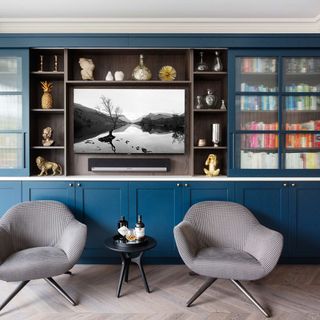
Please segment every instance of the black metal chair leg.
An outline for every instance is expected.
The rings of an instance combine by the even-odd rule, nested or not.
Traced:
[[[238,280],[235,280],[231,279],[232,283],[250,300],[259,310],[265,317],[270,317],[270,315],[255,299],[243,286]]]
[[[17,294],[26,286],[24,285],[28,284],[29,280],[28,280],[21,282],[18,286],[9,296],[1,305],[0,308],[0,312]]]
[[[63,274],[67,274],[71,276],[72,275],[73,275],[71,271],[67,271]]]
[[[57,282],[50,277],[51,278],[45,278],[44,280],[48,283],[55,289],[68,301],[74,306],[76,306],[77,305],[75,301],[59,286]]]
[[[208,288],[218,279],[214,278],[209,278],[197,291],[188,301],[186,305],[188,307],[190,307],[193,302]]]

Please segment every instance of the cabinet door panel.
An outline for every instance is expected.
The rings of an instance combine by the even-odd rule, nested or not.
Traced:
[[[83,223],[87,224],[88,232],[87,241],[83,257],[88,258],[99,259],[109,257],[119,256],[104,247],[104,242],[106,238],[117,234],[117,224],[122,214],[128,219],[128,184],[125,182],[81,182],[79,187],[76,183],[76,205],[77,211]]]
[[[188,183],[188,187],[183,187],[183,195],[184,199],[183,204],[184,213],[194,204],[203,201],[233,201],[234,194],[234,186],[233,182],[229,183],[223,182],[192,182]]]
[[[23,201],[42,200],[52,200],[59,201],[67,205],[75,215],[74,189],[73,182],[61,181],[43,181],[27,182],[23,181],[22,183],[23,189],[22,187],[23,195]]]
[[[0,182],[0,200],[1,198],[0,205],[0,217],[11,207],[21,202],[21,182],[20,182],[2,181],[4,182]]]
[[[282,255],[287,257],[290,253],[291,240],[290,223],[290,219],[288,209],[288,187],[284,187],[282,182],[241,182],[236,184],[235,191],[236,201],[251,210],[260,223],[283,234],[284,238],[284,249]]]
[[[320,238],[319,234],[320,226],[320,182],[298,182],[295,187],[291,187],[292,197],[290,203],[290,211],[295,212],[296,214],[296,218],[293,223],[295,239],[294,244],[294,255],[297,257],[319,257],[320,253]]]
[[[149,252],[146,253],[147,256],[166,257],[175,257],[179,254],[177,252],[173,235],[173,228],[181,219],[181,189],[175,185],[177,183],[165,182],[143,182],[139,183],[130,183],[130,227],[133,227],[136,220],[137,214],[141,214],[146,228],[146,234],[155,238],[157,242],[157,246]]]

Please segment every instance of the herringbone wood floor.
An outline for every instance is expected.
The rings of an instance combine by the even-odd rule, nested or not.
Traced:
[[[146,293],[135,265],[131,269],[129,284],[124,284],[122,291],[122,297],[118,299],[115,295],[119,272],[119,266],[113,265],[78,265],[73,268],[74,276],[63,275],[55,278],[58,283],[74,298],[80,303],[75,307],[70,305],[43,280],[31,281],[0,314],[0,319],[29,320],[47,319],[52,320],[85,319],[100,320],[104,319],[121,320],[129,319],[134,320],[171,320],[175,319],[188,320],[202,319],[219,320],[246,320],[264,319],[264,317],[230,281],[219,280],[200,297],[191,308],[187,308],[183,305],[203,282],[204,278],[197,276],[190,276],[186,267],[181,265],[168,266],[164,265],[146,266],[145,268],[152,293]],[[283,320],[313,320],[320,319],[320,266],[314,265],[280,265],[265,279],[249,283],[243,283],[250,292],[266,307],[271,308],[273,315],[272,319]],[[1,302],[14,289],[17,284],[0,282],[0,298]]]

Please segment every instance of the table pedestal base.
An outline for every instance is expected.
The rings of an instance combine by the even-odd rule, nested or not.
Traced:
[[[120,297],[123,280],[125,280],[125,282],[128,282],[129,274],[130,263],[132,262],[137,264],[142,278],[144,283],[145,289],[149,294],[151,292],[150,291],[145,274],[142,263],[142,257],[144,253],[145,252],[141,252],[137,254],[131,253],[120,253],[121,258],[122,262],[121,270],[118,287],[117,291],[117,295],[118,299]]]

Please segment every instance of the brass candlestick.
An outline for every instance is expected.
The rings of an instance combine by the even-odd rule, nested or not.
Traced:
[[[57,72],[58,70],[58,59],[57,55],[54,55],[54,70],[52,71]]]
[[[39,72],[43,72],[43,55],[40,55],[40,67]]]

